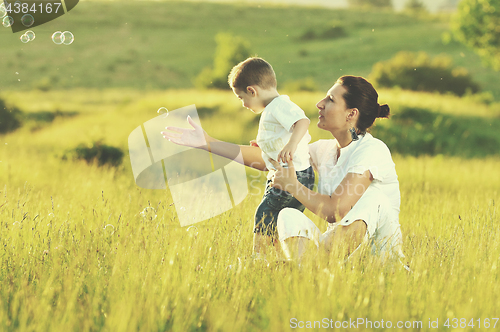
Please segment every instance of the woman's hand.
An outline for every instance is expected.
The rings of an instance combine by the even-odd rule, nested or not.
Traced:
[[[288,167],[281,166],[278,162],[273,159],[268,159],[274,167],[275,167],[276,171],[272,179],[272,186],[278,189],[284,190],[292,194],[296,192],[299,182],[298,182],[294,166],[292,161],[289,160]]]
[[[188,129],[176,127],[168,127],[164,128],[168,131],[162,131],[161,133],[163,137],[176,144],[197,148],[205,147],[209,142],[210,137],[199,125],[194,122],[189,115],[187,118],[188,123],[191,125],[193,129]]]

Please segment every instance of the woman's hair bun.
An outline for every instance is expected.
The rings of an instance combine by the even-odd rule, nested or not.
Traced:
[[[377,118],[388,118],[390,114],[390,109],[388,105],[386,104],[382,104],[384,105],[379,105],[378,111]]]

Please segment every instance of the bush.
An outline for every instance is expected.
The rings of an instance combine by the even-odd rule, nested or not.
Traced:
[[[326,39],[334,39],[343,37],[347,36],[347,34],[345,30],[342,26],[338,25],[334,25],[324,30],[321,34],[321,38]]]
[[[404,6],[405,11],[409,12],[410,13],[423,13],[427,12],[427,10],[424,4],[421,0],[407,0]]]
[[[322,30],[317,33],[315,30],[311,29],[306,30],[299,38],[300,40],[305,41],[313,40],[318,39],[335,39],[345,37],[348,35],[345,30],[341,24],[337,22],[333,22],[330,26]]]
[[[466,69],[458,67],[452,68],[452,61],[450,57],[442,55],[432,59],[424,52],[415,53],[403,51],[398,53],[391,60],[376,63],[373,68],[369,78],[374,84],[380,87],[398,87],[409,90],[435,92],[445,93],[450,92],[456,95],[462,96],[468,91],[472,93],[479,91],[479,86],[473,81]]]
[[[121,149],[103,144],[99,141],[93,143],[89,146],[82,144],[79,145],[75,148],[68,151],[64,154],[63,159],[84,160],[88,163],[92,163],[97,162],[98,166],[102,166],[106,164],[113,166],[117,166],[121,164],[124,154]]]
[[[391,8],[393,7],[392,2],[392,0],[348,0],[349,7],[358,8]]]
[[[10,107],[6,106],[6,105],[2,99],[0,99],[0,134],[8,133],[15,130],[21,126],[21,121],[20,119],[22,112],[18,109],[14,107]]]
[[[234,66],[240,62],[250,57],[250,52],[249,45],[243,38],[226,33],[220,33],[216,35],[217,46],[214,57],[213,67],[204,68],[195,81],[195,85],[199,88],[207,88],[226,89],[229,87],[227,82],[229,73]]]
[[[500,119],[474,117],[456,116],[431,112],[427,109],[407,107],[400,110],[387,121],[382,122],[372,129],[374,136],[385,142],[392,151],[397,153],[416,156],[425,155],[435,155],[439,154],[469,158],[497,155],[500,150],[500,138],[496,129],[500,124]]]

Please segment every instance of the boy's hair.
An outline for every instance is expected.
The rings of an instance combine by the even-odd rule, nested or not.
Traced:
[[[277,82],[275,73],[271,65],[263,59],[258,57],[250,57],[233,67],[228,77],[228,82],[231,88],[235,89],[236,88],[245,92],[247,87],[252,85],[256,85],[263,89],[276,88],[277,86]]]

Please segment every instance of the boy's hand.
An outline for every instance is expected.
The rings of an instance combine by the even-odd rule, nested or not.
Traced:
[[[259,147],[259,146],[256,141],[257,140],[252,140],[248,143],[250,143],[250,146],[255,147]]]
[[[207,142],[209,137],[205,131],[188,116],[187,119],[188,123],[191,125],[192,129],[187,129],[176,127],[166,127],[166,131],[162,131],[161,133],[163,136],[165,138],[176,144],[190,147],[199,148],[207,145]]]
[[[293,161],[293,155],[295,152],[297,148],[297,144],[295,144],[291,142],[290,142],[286,144],[278,155],[277,161],[280,162],[289,163],[292,159]]]

